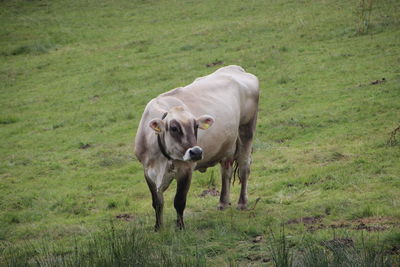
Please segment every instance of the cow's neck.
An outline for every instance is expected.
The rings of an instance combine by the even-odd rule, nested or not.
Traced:
[[[166,150],[161,140],[161,139],[160,135],[157,135],[157,140],[159,148],[161,152],[168,160],[172,160],[172,159],[168,154],[166,151]]]

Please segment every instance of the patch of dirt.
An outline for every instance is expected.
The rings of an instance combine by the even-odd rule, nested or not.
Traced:
[[[259,255],[249,255],[245,257],[247,258],[246,259],[250,260],[251,261],[257,261],[261,260],[262,257]]]
[[[252,241],[254,243],[258,243],[262,241],[263,240],[263,236],[261,235],[259,235],[255,237]]]
[[[314,232],[318,230],[325,229],[326,227],[327,226],[322,223],[322,219],[325,217],[322,215],[317,215],[319,216],[308,217],[304,217],[300,218],[292,219],[286,222],[286,224],[297,224],[302,223],[305,225],[307,225],[307,231],[312,232]]]
[[[369,232],[374,232],[387,230],[388,229],[392,226],[399,226],[400,222],[396,222],[396,220],[392,218],[388,217],[369,217],[367,218],[363,218],[354,220],[350,222],[337,222],[330,225],[329,227],[333,229],[344,228],[350,228],[356,230],[365,230]]]
[[[129,214],[120,214],[116,216],[116,218],[121,220],[128,221],[132,221],[134,219],[133,215]]]
[[[286,224],[297,224],[301,223],[306,224],[315,224],[321,222],[321,221],[324,216],[320,215],[316,216],[310,217],[305,217],[292,219],[287,221]]]
[[[352,227],[352,225],[348,223],[341,222],[339,223],[334,223],[329,225],[329,226],[322,223],[321,223],[318,225],[311,225],[307,227],[307,231],[312,232],[316,232],[314,231],[325,229],[329,227],[329,228],[333,229],[350,228]]]
[[[88,143],[84,143],[80,145],[79,148],[82,149],[87,149],[91,147],[92,146]]]
[[[398,220],[397,223],[395,218],[387,217],[365,217],[367,218],[362,218],[354,220],[355,223],[374,224],[384,224],[399,225],[400,222]]]
[[[314,232],[318,230],[325,229],[326,227],[325,225],[321,223],[322,224],[316,225],[312,225],[307,227],[307,231],[312,232]]]
[[[376,80],[372,82],[371,81],[371,85],[375,85],[380,84],[386,82],[386,80],[387,79],[383,78],[380,80]]]
[[[337,247],[350,247],[354,246],[354,241],[350,238],[337,238],[330,240],[321,242],[321,246],[322,245],[328,248]]]
[[[306,186],[310,186],[316,184],[316,182],[305,182],[304,185]]]
[[[351,224],[343,222],[339,222],[341,223],[335,223],[330,225],[329,227],[333,229],[346,228],[352,227],[351,226]]]
[[[272,141],[276,143],[282,144],[289,140],[290,139],[276,139]]]
[[[264,258],[260,255],[249,255],[245,257],[247,258],[246,259],[253,262],[256,261],[260,261],[266,263],[266,262],[270,262],[272,260],[269,258]]]
[[[354,229],[357,230],[365,230],[369,232],[383,231],[386,230],[391,227],[400,226],[400,222],[397,220],[393,218],[389,217],[366,217],[368,218],[363,218],[357,219],[352,222],[355,226]]]
[[[307,227],[307,231],[312,232],[319,230],[328,228],[335,229],[345,228],[355,230],[365,230],[369,232],[385,231],[391,227],[400,227],[400,222],[396,221],[396,219],[388,217],[373,217],[358,219],[354,220],[350,222],[343,221],[335,222],[329,225],[322,224],[323,215],[318,215],[320,216],[298,218],[287,221],[286,224],[298,224],[303,223]]]
[[[365,230],[369,232],[373,232],[386,230],[389,227],[383,226],[375,226],[367,225],[363,223],[358,224],[355,228],[357,230]]]
[[[338,161],[343,159],[347,157],[343,154],[339,152],[333,152],[331,155],[331,160],[334,161]]]
[[[206,63],[206,67],[211,67],[219,65],[222,65],[223,63],[223,61],[219,60],[215,60],[214,62],[207,64]]]
[[[208,195],[213,196],[219,196],[220,194],[220,192],[214,188],[210,189],[208,189],[203,191],[200,195],[200,197],[204,197]]]

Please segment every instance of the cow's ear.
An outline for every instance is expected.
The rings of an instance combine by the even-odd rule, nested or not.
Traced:
[[[150,121],[149,126],[157,133],[155,134],[160,134],[161,132],[165,130],[165,126],[164,122],[160,119],[154,119]]]
[[[214,122],[214,118],[211,116],[207,115],[203,115],[198,118],[197,119],[198,124],[200,129],[206,130],[207,129],[212,126],[212,125]]]

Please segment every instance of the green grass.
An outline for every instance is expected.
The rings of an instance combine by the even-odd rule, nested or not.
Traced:
[[[153,256],[166,264],[247,265],[274,265],[271,232],[278,236],[281,223],[305,217],[321,217],[320,221],[311,224],[295,223],[286,225],[285,232],[295,264],[306,244],[317,244],[308,248],[332,259],[319,244],[340,238],[350,238],[361,252],[364,239],[374,247],[383,247],[382,255],[398,259],[400,244],[400,142],[388,142],[392,133],[400,124],[400,6],[397,0],[375,0],[366,27],[360,33],[360,1],[21,1],[0,2],[0,211],[0,263],[19,258],[35,265],[35,257],[45,261],[48,255],[65,255],[71,265],[83,257],[95,239],[104,252],[112,240],[101,234],[113,222],[117,240],[147,252],[153,246],[158,249]],[[190,83],[197,77],[209,74],[221,65],[237,64],[259,77],[262,90],[249,189],[251,210],[243,212],[231,208],[222,212],[215,210],[219,197],[199,197],[203,190],[220,184],[218,168],[208,170],[206,174],[195,173],[185,213],[187,229],[179,232],[174,229],[175,212],[172,204],[175,183],[166,193],[165,228],[161,234],[153,234],[154,215],[142,168],[133,153],[133,142],[142,111],[150,99],[167,90]],[[140,240],[137,246],[123,236],[133,232],[127,229],[140,229]],[[236,183],[232,189],[232,201],[236,202],[240,192]],[[177,251],[178,258],[171,264],[171,251]],[[129,214],[129,221],[115,218],[122,214]],[[41,249],[43,242],[56,249]],[[253,242],[258,235],[263,237],[261,242]]]

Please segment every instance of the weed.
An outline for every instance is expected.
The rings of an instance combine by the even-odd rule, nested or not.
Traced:
[[[292,266],[293,258],[292,251],[288,242],[287,237],[285,234],[285,228],[284,224],[282,224],[278,236],[276,236],[272,230],[271,228],[270,231],[270,235],[269,250],[273,260],[275,266],[282,267],[288,267]]]
[[[109,201],[107,205],[107,209],[115,209],[117,206],[117,202],[113,201]]]
[[[354,213],[353,214],[351,218],[355,219],[358,218],[364,218],[373,216],[374,214],[372,209],[371,206],[368,205],[360,209]]]
[[[285,46],[283,46],[279,48],[279,51],[282,52],[287,52],[288,50],[289,49]]]
[[[286,84],[292,81],[291,80],[288,76],[281,76],[277,81],[278,84]]]
[[[212,170],[209,178],[207,184],[208,188],[215,188],[216,186],[216,179],[214,174],[214,170]]]
[[[357,31],[359,34],[363,34],[367,33],[370,26],[371,12],[372,14],[374,0],[359,0],[357,9],[358,23]]]
[[[400,126],[399,126],[393,130],[390,134],[390,136],[387,142],[387,145],[390,146],[395,146],[400,143],[399,142],[396,138],[396,136],[400,130]]]

